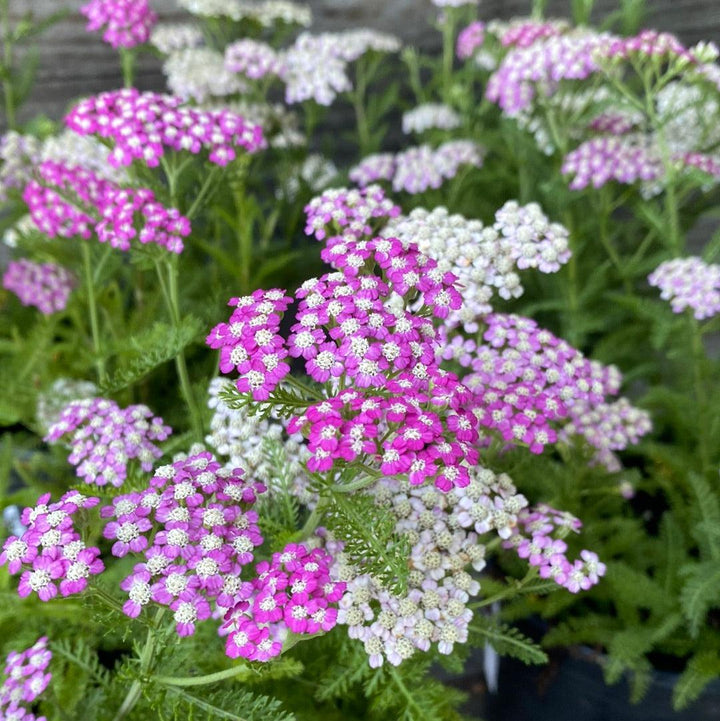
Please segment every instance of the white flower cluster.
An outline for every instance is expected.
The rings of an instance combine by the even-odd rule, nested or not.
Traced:
[[[32,170],[40,151],[40,141],[32,135],[23,135],[13,130],[0,137],[0,202],[7,200],[9,189],[15,189],[21,191],[32,176]]]
[[[492,312],[490,301],[495,291],[504,299],[521,296],[523,290],[519,277],[515,271],[515,260],[510,248],[510,244],[491,227],[484,227],[480,220],[468,219],[458,214],[450,214],[445,207],[438,207],[431,211],[421,208],[414,209],[408,216],[401,216],[390,221],[382,231],[383,237],[396,237],[407,247],[411,242],[416,244],[422,252],[435,260],[442,271],[455,274],[462,289],[463,305],[459,311],[451,314],[447,321],[452,326],[462,324],[469,333],[477,330],[477,316]]]
[[[698,86],[676,81],[667,85],[656,94],[656,101],[659,124],[662,129],[668,148],[672,154],[681,155],[685,153],[710,150],[717,147],[720,142],[720,105],[716,97],[704,92]]]
[[[375,579],[354,566],[343,552],[341,544],[330,541],[328,547],[335,559],[334,575],[347,583],[347,591],[340,603],[338,622],[347,625],[349,636],[363,641],[371,667],[378,667],[386,660],[393,665],[398,665],[419,650],[427,652],[433,643],[441,654],[450,654],[455,643],[465,643],[473,613],[468,606],[470,598],[478,594],[481,584],[465,569],[470,565],[478,572],[485,567],[485,546],[479,542],[478,534],[495,530],[501,538],[508,538],[517,522],[517,513],[527,505],[527,500],[517,492],[509,477],[478,467],[473,472],[471,483],[465,488],[457,488],[446,494],[433,488],[412,486],[407,482],[392,478],[382,479],[371,490],[377,504],[390,510],[397,519],[395,532],[407,538],[410,544],[408,591],[403,597],[394,596]]]
[[[300,434],[289,435],[281,423],[250,415],[244,410],[230,409],[219,396],[223,388],[233,384],[225,378],[216,378],[210,383],[208,405],[214,412],[210,426],[210,434],[206,436],[206,442],[218,455],[228,459],[227,466],[231,468],[240,467],[244,469],[248,477],[265,484],[271,492],[277,485],[276,480],[278,469],[272,466],[265,451],[265,439],[282,445],[284,459],[294,480],[291,491],[303,504],[312,505],[313,498],[307,487],[308,482],[305,472],[306,461],[311,456]]]
[[[2,241],[7,247],[16,248],[20,239],[33,234],[39,232],[37,226],[30,215],[28,214],[23,216],[13,225],[6,230],[3,236]]]
[[[59,135],[46,138],[43,142],[38,158],[39,163],[47,160],[64,163],[69,166],[81,166],[91,171],[101,178],[118,183],[128,183],[128,177],[127,171],[124,167],[117,168],[108,163],[109,149],[93,136],[82,136],[66,128]]]
[[[409,134],[413,132],[419,134],[431,128],[444,129],[446,130],[458,128],[461,123],[460,117],[453,109],[446,105],[434,103],[425,103],[403,114],[402,119],[402,129],[405,134]]]
[[[476,6],[480,4],[480,0],[431,0],[432,4],[440,8],[457,8],[465,6]]]
[[[292,199],[296,197],[302,183],[315,193],[325,190],[337,176],[339,171],[333,162],[323,155],[312,153],[306,157],[304,161],[298,165],[296,173],[288,178],[283,187],[278,189],[278,195]]]
[[[535,268],[545,273],[557,272],[570,258],[571,254],[568,244],[569,234],[568,230],[560,224],[550,222],[536,202],[521,207],[517,201],[508,201],[496,212],[494,229],[510,242],[510,249],[514,256],[518,269]]]
[[[150,43],[161,52],[165,54],[203,45],[204,41],[203,33],[198,26],[188,23],[159,23],[153,30],[150,39]]]
[[[283,56],[282,78],[286,84],[285,100],[289,103],[297,103],[312,99],[319,104],[327,106],[331,104],[339,93],[352,91],[352,83],[347,73],[348,65],[370,50],[382,52],[394,52],[400,49],[400,41],[394,36],[368,29],[360,29],[339,33],[323,33],[316,35],[302,33],[291,47],[286,50]]]
[[[92,382],[73,379],[61,378],[54,381],[51,387],[38,395],[35,417],[38,424],[44,435],[54,425],[58,422],[61,413],[72,401],[90,399],[96,395],[98,389]]]
[[[254,20],[265,27],[270,27],[279,22],[309,27],[312,22],[312,14],[309,7],[284,0],[267,0],[263,2],[246,2],[242,0],[178,0],[178,4],[192,14],[207,17],[222,17],[237,21],[248,19]]]
[[[225,66],[228,71],[241,74],[249,78],[257,80],[269,75],[278,75],[282,74],[283,64],[282,57],[273,47],[266,43],[248,38],[244,38],[227,46],[225,50]]]
[[[163,71],[166,76],[168,86],[172,93],[184,99],[192,99],[198,102],[203,102],[212,97],[222,97],[242,92],[248,88],[245,82],[237,75],[226,69],[223,54],[210,48],[200,47],[198,48],[188,48],[169,54],[163,66]]]

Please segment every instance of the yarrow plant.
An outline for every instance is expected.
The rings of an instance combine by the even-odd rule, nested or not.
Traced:
[[[712,349],[720,312],[717,235],[687,243],[689,232],[707,233],[720,187],[720,71],[712,44],[690,47],[668,33],[639,29],[628,6],[601,32],[590,25],[591,3],[573,3],[574,21],[545,18],[538,2],[529,18],[479,21],[477,1],[435,0],[434,27],[442,36],[442,53],[431,58],[396,35],[358,27],[315,32],[308,8],[281,0],[181,0],[171,25],[159,23],[149,3],[96,0],[82,8],[90,29],[119,51],[126,87],[74,100],[60,128],[46,118],[19,127],[14,111],[20,93],[14,66],[2,76],[10,132],[0,140],[0,232],[7,252],[1,321],[0,476],[6,530],[0,560],[7,569],[0,629],[9,657],[0,703],[3,719],[65,721],[208,717],[271,721],[307,718],[454,720],[465,697],[435,678],[435,663],[459,673],[464,658],[481,649],[491,688],[495,649],[534,664],[548,660],[546,649],[583,641],[605,654],[604,674],[611,683],[628,673],[635,697],[646,687],[654,661],[676,656],[683,671],[672,702],[687,706],[720,670],[717,654],[717,564],[718,368]],[[160,58],[167,89],[140,90],[133,82],[136,60],[146,51]],[[528,617],[544,618],[544,639],[527,639],[520,630]],[[0,0],[0,36],[17,37]]]

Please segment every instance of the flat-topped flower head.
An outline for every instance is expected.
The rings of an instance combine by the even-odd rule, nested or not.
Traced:
[[[100,515],[108,519],[103,535],[113,542],[112,553],[119,558],[129,554],[142,554],[132,573],[120,585],[130,596],[124,607],[125,614],[135,618],[150,603],[166,606],[173,610],[178,636],[192,635],[198,622],[208,619],[213,611],[211,604],[222,612],[233,606],[242,567],[253,561],[255,549],[264,542],[258,526],[258,514],[251,509],[259,495],[267,490],[263,484],[246,476],[241,468],[223,467],[210,452],[200,451],[166,466],[159,467],[145,490],[116,497],[111,505],[103,508]]]
[[[36,721],[35,716],[31,712],[32,706],[43,693],[52,679],[52,674],[47,670],[52,658],[52,653],[48,647],[48,637],[41,637],[34,645],[20,652],[13,651],[8,654],[4,670],[5,679],[0,687],[0,715],[8,721]],[[38,717],[37,721],[43,721],[43,717]]]
[[[59,594],[66,596],[82,592],[87,586],[90,576],[100,574],[104,569],[98,548],[86,546],[76,528],[73,516],[84,509],[94,507],[100,500],[73,491],[66,494],[57,502],[49,504],[50,494],[42,495],[34,508],[26,508],[21,517],[26,529],[21,536],[10,536],[5,543],[0,558],[0,564],[7,563],[10,574],[21,574],[18,586],[18,593],[22,598],[36,592],[41,601],[48,601]]]
[[[195,154],[206,153],[210,163],[224,166],[237,157],[238,152],[254,153],[266,146],[260,126],[247,123],[243,117],[227,110],[203,110],[182,105],[181,98],[128,88],[99,94],[82,101],[75,106],[65,119],[66,125],[80,135],[97,135],[110,141],[114,145],[108,159],[112,166],[126,166],[137,160],[156,168],[166,150],[185,151]]]
[[[3,277],[2,283],[4,288],[14,293],[23,305],[36,307],[42,314],[49,315],[64,310],[76,282],[74,277],[66,268],[50,263],[38,264],[25,259],[15,261],[11,261],[8,265]]]
[[[88,19],[87,31],[103,30],[103,40],[108,43],[114,48],[131,48],[147,42],[153,27],[157,21],[157,16],[150,8],[147,0],[91,0],[80,8],[80,12]]]
[[[660,289],[662,299],[670,302],[673,312],[678,313],[690,309],[699,321],[720,314],[720,265],[706,263],[700,258],[699,257],[680,258],[667,261],[658,266],[648,277],[649,284]]]
[[[147,188],[123,187],[99,176],[89,169],[53,161],[44,161],[38,169],[39,178],[28,183],[22,195],[37,228],[50,237],[72,238],[77,236],[88,240],[94,233],[99,241],[121,250],[128,251],[133,240],[142,244],[155,243],[174,253],[183,251],[183,239],[191,233],[190,221],[173,208],[168,208],[157,202],[153,192]]]
[[[126,479],[128,462],[136,459],[144,471],[151,470],[153,462],[163,454],[156,442],[165,440],[172,432],[160,417],[154,417],[150,409],[140,404],[122,409],[111,400],[100,398],[90,398],[72,402],[64,409],[56,423],[48,431],[45,440],[50,442],[67,441],[72,451],[67,460],[76,467],[76,475],[88,484],[121,486]]]

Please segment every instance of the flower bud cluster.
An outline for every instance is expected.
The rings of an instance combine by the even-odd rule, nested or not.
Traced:
[[[378,667],[386,660],[393,665],[398,665],[417,651],[428,651],[434,643],[441,654],[450,654],[455,643],[465,643],[473,613],[468,605],[471,597],[478,594],[480,585],[465,568],[470,565],[478,572],[485,567],[485,547],[479,540],[479,534],[495,531],[503,538],[509,538],[520,510],[528,504],[505,474],[498,476],[480,466],[473,466],[468,486],[443,493],[428,487],[414,487],[406,481],[395,478],[383,478],[369,490],[377,504],[389,510],[397,518],[395,532],[410,543],[408,589],[402,596],[394,595],[342,553],[342,544],[329,540],[328,548],[336,559],[335,573],[347,583],[347,591],[340,603],[339,623],[348,626],[348,636],[362,640],[371,666]]]
[[[165,54],[169,54],[177,51],[200,46],[204,44],[204,37],[202,31],[198,26],[188,23],[159,23],[153,30],[150,39],[150,43],[161,52]]]
[[[0,716],[6,721],[46,721],[46,717],[36,717],[30,710],[31,706],[40,696],[48,686],[52,678],[52,674],[47,669],[52,659],[52,653],[47,646],[47,637],[41,637],[29,648],[21,652],[12,652],[7,655],[4,671],[6,678],[0,687]]]
[[[261,483],[243,478],[243,469],[223,468],[209,452],[200,452],[170,465],[158,467],[146,490],[118,496],[100,512],[103,517],[112,519],[105,525],[104,536],[113,542],[112,553],[118,557],[142,552],[144,558],[122,582],[121,587],[130,596],[122,609],[129,617],[137,617],[150,601],[173,610],[178,636],[193,635],[197,621],[207,620],[212,614],[211,602],[224,611],[234,606],[241,587],[240,573],[254,559],[254,551],[263,541],[257,522],[259,516],[251,508],[265,488]]]
[[[485,97],[499,105],[507,115],[514,116],[531,105],[537,93],[550,96],[555,92],[560,81],[565,79],[580,80],[585,79],[598,70],[596,55],[613,42],[614,36],[582,30],[541,39],[526,47],[517,47],[508,52],[498,68],[489,79]]]
[[[150,36],[151,31],[157,20],[157,16],[150,8],[147,0],[91,0],[80,8],[80,12],[88,19],[87,31],[91,32],[103,29],[103,40],[114,48],[130,48],[146,43]]]
[[[689,308],[698,320],[709,318],[720,313],[720,264],[706,264],[700,257],[688,257],[670,260],[661,264],[648,277],[649,284],[660,289],[662,299],[670,302],[673,312],[680,313]]]
[[[303,545],[289,544],[280,552],[274,553],[270,561],[265,561],[257,565],[255,578],[250,582],[244,583],[236,598],[237,603],[228,613],[221,632],[227,634],[226,653],[231,658],[241,657],[255,661],[266,661],[280,654],[288,632],[300,635],[309,635],[329,631],[337,624],[337,605],[347,585],[331,577],[332,557],[320,548],[309,550]]]
[[[469,166],[481,167],[484,159],[484,149],[472,140],[452,140],[444,143],[435,149],[425,144],[407,149],[396,154],[382,153],[369,155],[349,171],[349,179],[363,187],[381,180],[390,181],[395,192],[404,191],[411,194],[421,193],[431,188],[437,190],[446,180],[454,178],[462,166]]]
[[[168,87],[174,95],[183,100],[193,100],[199,103],[203,103],[214,98],[236,95],[245,92],[248,88],[247,84],[238,76],[226,68],[223,54],[208,47],[191,47],[169,53],[162,67]],[[182,127],[184,133],[192,132],[194,120]],[[206,142],[216,135],[214,130],[204,134],[203,142]],[[171,138],[178,130],[169,130]]]
[[[531,566],[538,567],[540,577],[552,580],[572,593],[588,589],[599,582],[599,578],[605,574],[606,566],[599,561],[597,554],[587,550],[581,550],[580,558],[572,562],[566,557],[567,545],[561,538],[554,537],[559,528],[559,535],[565,535],[571,531],[577,532],[582,525],[579,520],[564,512],[560,512],[546,505],[542,505],[532,509],[523,509],[518,516],[518,525],[508,540],[503,543],[504,548],[514,548],[520,558],[527,559]]]
[[[80,135],[97,135],[110,140],[114,146],[107,160],[113,166],[126,166],[139,159],[150,167],[157,167],[166,150],[187,151],[196,154],[207,152],[210,163],[225,166],[234,159],[240,149],[252,153],[266,147],[261,127],[247,123],[241,116],[225,110],[209,111],[183,106],[181,98],[128,88],[123,90],[106,92],[82,101],[73,108],[65,120],[67,126]]]
[[[405,134],[415,133],[420,134],[431,128],[447,130],[458,128],[461,124],[461,120],[458,114],[447,105],[435,103],[424,103],[403,114],[402,119],[402,129]]]
[[[518,18],[506,24],[493,24],[487,28],[497,36],[502,46],[507,47],[527,48],[539,40],[561,35],[569,30],[569,23],[565,20],[545,20],[541,21],[530,18]]]
[[[76,475],[88,484],[121,486],[127,477],[128,462],[137,459],[143,471],[151,471],[154,460],[162,456],[162,451],[154,442],[167,440],[172,431],[159,417],[153,417],[151,410],[143,405],[135,405],[122,409],[113,401],[101,398],[89,398],[72,402],[61,413],[59,419],[48,431],[45,440],[49,442],[68,441],[72,451],[67,460],[76,468]]]
[[[9,262],[3,277],[2,284],[4,288],[14,293],[23,305],[36,307],[46,316],[65,309],[70,295],[75,285],[75,278],[68,270],[58,265],[50,263],[38,264],[25,259]]]
[[[26,529],[22,536],[9,536],[5,543],[0,558],[0,564],[7,564],[9,573],[14,575],[22,571],[18,587],[18,593],[22,598],[36,592],[41,601],[48,601],[58,595],[58,581],[60,595],[66,596],[82,592],[87,586],[89,577],[105,570],[97,547],[87,547],[74,526],[73,515],[82,509],[94,507],[99,502],[98,498],[85,496],[75,491],[69,491],[58,502],[48,504],[50,494],[41,495],[35,508],[25,508],[20,520]]]
[[[174,253],[183,251],[183,238],[190,234],[190,221],[173,208],[166,208],[156,200],[153,192],[146,188],[124,188],[100,177],[86,168],[70,166],[53,161],[45,161],[38,167],[39,180],[32,180],[25,188],[23,198],[38,229],[50,237],[70,238],[77,235],[87,240],[94,232],[100,242],[108,242],[112,247],[126,251],[130,249],[132,238],[143,244],[155,243]],[[76,198],[73,203],[68,197]]]

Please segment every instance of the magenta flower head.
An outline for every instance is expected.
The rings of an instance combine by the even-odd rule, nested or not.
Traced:
[[[146,43],[149,39],[152,29],[157,21],[157,16],[150,8],[147,0],[91,0],[79,9],[88,20],[87,31],[103,30],[103,40],[115,48],[129,48]]]
[[[7,656],[4,671],[6,677],[0,688],[0,718],[11,720],[34,721],[35,718],[30,711],[33,703],[38,699],[48,686],[52,678],[52,674],[46,671],[52,659],[52,653],[47,646],[48,637],[41,637],[33,646],[21,652],[12,652]]]
[[[153,462],[163,454],[156,442],[166,440],[172,431],[160,417],[154,417],[150,409],[140,404],[122,409],[111,400],[100,398],[90,398],[71,402],[63,411],[58,420],[49,430],[44,440],[51,442],[64,440],[70,443],[71,451],[68,461],[76,467],[76,475],[88,484],[121,486],[126,478],[129,460],[137,460],[144,471],[151,470]]]
[[[264,542],[258,526],[258,514],[250,508],[266,487],[244,476],[242,469],[222,467],[210,453],[202,451],[170,465],[158,467],[146,490],[116,497],[111,505],[102,509],[101,516],[108,519],[103,536],[113,541],[112,554],[119,557],[131,554],[142,554],[131,575],[122,581],[121,587],[129,596],[123,611],[131,617],[139,616],[144,606],[154,602],[173,610],[178,636],[193,635],[197,622],[209,619],[214,609],[223,613],[235,604],[242,587],[240,576],[243,567],[252,562],[255,549]]]
[[[304,545],[290,544],[280,552],[273,554],[271,561],[258,564],[255,577],[243,597],[226,616],[223,632],[227,635],[226,654],[232,658],[243,657],[249,660],[265,661],[280,654],[283,642],[289,631],[296,634],[313,634],[331,630],[337,622],[337,603],[344,593],[346,584],[331,577],[332,557],[319,547],[309,551]]]
[[[75,527],[74,515],[99,503],[99,499],[73,491],[62,497],[59,502],[49,503],[49,494],[41,495],[35,508],[26,508],[21,519],[26,528],[22,536],[10,536],[5,543],[0,558],[0,565],[7,563],[9,572],[13,574],[21,573],[18,589],[19,596],[24,597],[35,592],[42,601],[47,601],[57,596],[58,591],[64,596],[80,593],[86,588],[90,577],[104,571],[99,549],[86,546]]]
[[[62,267],[51,263],[39,264],[24,259],[10,262],[3,277],[2,283],[4,288],[13,292],[19,299],[23,305],[36,307],[46,316],[65,309],[71,292],[75,284],[75,279],[69,271]]]
[[[184,247],[182,239],[191,233],[190,221],[173,208],[167,208],[157,202],[152,191],[145,188],[124,188],[99,176],[91,170],[52,161],[44,161],[39,168],[39,178],[28,183],[23,194],[23,198],[37,227],[51,238],[58,237],[69,238],[77,236],[88,240],[94,233],[99,241],[125,251],[129,250],[133,239],[143,244],[155,243],[174,253],[180,253]]]
[[[157,167],[166,150],[196,154],[206,154],[209,162],[224,167],[243,152],[253,153],[267,146],[261,127],[246,121],[242,116],[227,110],[203,110],[183,105],[181,98],[149,92],[142,93],[133,88],[108,92],[84,100],[74,107],[65,119],[67,126],[80,135],[96,135],[107,140],[113,147],[108,159],[113,167],[127,166],[137,159],[151,167]]]

